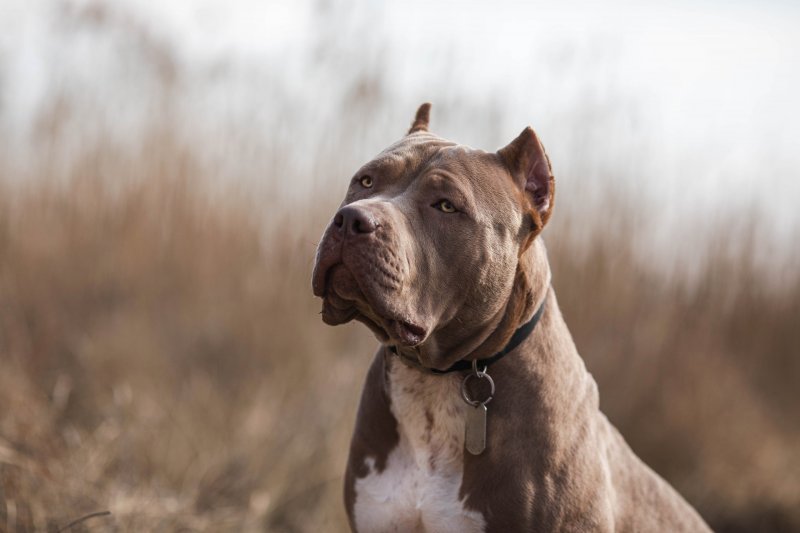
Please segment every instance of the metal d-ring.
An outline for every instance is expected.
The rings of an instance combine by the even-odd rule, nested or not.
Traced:
[[[486,365],[482,371],[478,370],[477,365],[477,360],[472,360],[472,372],[466,375],[462,381],[461,386],[461,394],[466,403],[474,407],[488,404],[492,399],[495,392],[495,384],[492,378],[486,371],[488,367]],[[475,377],[479,379],[488,379],[490,387],[490,395],[486,400],[482,401],[471,400],[469,397],[466,386],[466,385],[470,377]]]

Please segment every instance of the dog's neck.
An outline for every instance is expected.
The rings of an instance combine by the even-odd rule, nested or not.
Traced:
[[[554,291],[550,288],[546,295],[545,311],[537,327],[524,342],[487,370],[496,384],[496,393],[488,407],[488,448],[479,457],[488,456],[494,460],[507,454],[525,456],[527,452],[519,447],[521,443],[539,450],[538,475],[543,477],[563,467],[572,455],[571,450],[584,438],[593,438],[595,425],[599,415],[597,388],[576,350],[558,307]],[[459,392],[465,372],[432,375],[403,364],[398,357],[386,355],[383,362],[385,374],[382,385],[396,423],[387,454],[398,446],[399,453],[412,457],[409,461],[426,472],[461,478],[463,465],[471,456],[465,452],[465,422],[469,408]],[[519,440],[493,439],[493,435],[521,435]]]
[[[518,347],[491,367],[487,372],[494,378],[498,388],[498,400],[509,387],[517,394],[524,395],[543,412],[565,414],[569,412],[575,414],[574,410],[579,404],[590,412],[598,410],[597,387],[578,352],[560,310],[554,290],[548,285],[543,287],[539,301],[544,304],[544,312],[535,329]],[[491,407],[496,410],[500,407],[499,402],[493,402]],[[547,418],[555,424],[559,424],[559,418]]]
[[[576,414],[579,407],[590,413],[599,411],[597,387],[578,352],[560,310],[554,290],[548,287],[546,294],[545,310],[540,322],[532,333],[516,350],[493,367],[491,374],[500,387],[501,383],[525,388],[517,392],[530,398],[539,411],[558,415],[548,419],[554,424],[559,424],[559,416]]]
[[[444,370],[461,360],[485,359],[495,354],[507,345],[517,329],[531,320],[536,312],[544,303],[550,286],[551,276],[545,246],[541,239],[536,239],[520,256],[510,292],[495,314],[483,324],[471,325],[457,317],[441,327],[439,339],[429,339],[426,344],[408,350],[407,358],[419,360],[422,366]],[[485,305],[482,301],[466,302],[467,308]],[[433,361],[439,362],[434,366]]]
[[[545,246],[541,239],[536,239],[526,251],[521,254],[516,272],[512,290],[507,302],[491,323],[482,329],[491,333],[486,334],[483,341],[476,347],[467,359],[478,359],[483,358],[496,352],[508,343],[517,328],[528,322],[540,307],[546,304],[545,300],[548,296],[551,283],[551,274]]]
[[[498,392],[490,407],[491,416],[497,416],[501,410],[515,411],[525,405],[531,408],[530,415],[536,418],[538,431],[554,446],[558,425],[566,417],[590,420],[599,411],[597,387],[579,355],[560,311],[554,291],[551,286],[550,271],[545,248],[540,239],[536,239],[528,250],[521,256],[514,287],[508,303],[480,335],[481,342],[465,359],[479,359],[489,356],[503,348],[518,327],[528,321],[541,305],[545,306],[543,315],[530,335],[519,346],[493,365],[488,371],[497,384]],[[457,396],[459,390],[446,383],[463,380],[463,373],[455,373],[453,377],[435,376],[420,381],[433,388],[441,387],[448,388]],[[411,371],[422,374],[418,369]]]

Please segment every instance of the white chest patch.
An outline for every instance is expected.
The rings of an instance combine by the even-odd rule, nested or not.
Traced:
[[[485,520],[481,513],[467,508],[459,497],[463,474],[464,424],[466,406],[460,395],[460,375],[437,376],[424,374],[392,359],[388,373],[392,413],[398,421],[399,444],[389,453],[384,471],[376,472],[373,458],[367,458],[366,463],[370,473],[365,477],[356,480],[354,514],[358,533],[389,532],[421,532],[464,533],[485,531]]]

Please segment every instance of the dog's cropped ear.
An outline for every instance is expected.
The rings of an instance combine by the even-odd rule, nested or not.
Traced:
[[[426,102],[419,107],[414,120],[408,132],[410,134],[417,132],[428,132],[428,127],[430,115],[431,104]]]
[[[518,137],[505,147],[499,150],[498,154],[507,167],[516,183],[524,192],[534,210],[532,214],[537,232],[542,229],[550,217],[554,202],[555,185],[550,162],[541,143],[532,128],[526,127]]]

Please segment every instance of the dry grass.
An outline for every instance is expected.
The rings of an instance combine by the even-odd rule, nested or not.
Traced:
[[[319,96],[348,111],[330,121],[312,122],[316,106],[287,97],[279,84],[266,104],[277,117],[263,142],[213,130],[218,139],[180,142],[180,126],[146,129],[139,149],[112,135],[88,135],[104,113],[53,94],[46,98],[33,132],[32,163],[25,172],[6,162],[0,149],[0,531],[54,531],[89,513],[109,510],[113,515],[90,518],[70,531],[344,531],[346,526],[339,486],[359,391],[375,342],[364,327],[324,327],[309,287],[315,242],[338,199],[353,162],[371,149],[377,130],[354,127],[381,119],[390,99],[381,70],[350,71],[324,61],[309,72],[336,77],[343,101],[325,83]],[[800,531],[800,273],[797,268],[770,271],[780,257],[755,267],[750,251],[755,232],[720,225],[704,255],[687,258],[695,278],[658,267],[635,246],[643,217],[631,199],[604,211],[572,207],[562,197],[546,234],[561,306],[587,364],[599,383],[603,408],[641,457],[677,487],[719,531]],[[88,32],[122,27],[122,48],[141,52],[161,81],[148,97],[165,124],[184,126],[178,106],[188,85],[208,82],[185,73],[172,50],[113,11],[89,11],[57,16]],[[311,168],[324,178],[300,171],[289,144],[310,134]],[[313,196],[294,206],[279,187],[294,181],[313,184]],[[238,173],[266,177],[266,193],[234,189]],[[208,164],[217,140],[238,157],[219,168]],[[320,50],[336,50],[336,36],[322,35]],[[126,98],[110,89],[110,105],[127,106]],[[352,32],[354,48],[361,50],[363,32]],[[759,220],[751,214],[743,219],[745,229]]]
[[[123,530],[263,530],[308,530],[342,524],[338,481],[367,343],[351,329],[329,330],[316,319],[307,273],[313,246],[306,236],[270,231],[242,200],[200,193],[185,160],[148,162],[128,184],[114,187],[85,167],[71,184],[57,187],[50,183],[0,194],[0,352],[0,502],[0,529],[23,525],[41,530],[97,510],[111,509],[114,519],[93,519]]]
[[[330,531],[345,529],[340,493],[341,474],[359,390],[374,343],[363,327],[324,328],[308,286],[314,245],[327,213],[299,222],[289,207],[248,201],[234,190],[212,189],[190,154],[176,148],[130,166],[131,157],[100,146],[92,157],[80,159],[63,180],[32,179],[26,187],[3,185],[0,194],[0,508],[0,531],[52,531],[90,512],[109,510],[113,516],[89,519],[72,530],[159,531]],[[800,527],[799,426],[796,388],[800,347],[800,276],[794,275],[779,293],[767,289],[755,267],[722,249],[709,255],[697,289],[654,272],[636,258],[629,241],[634,231],[593,231],[588,246],[569,231],[580,222],[573,217],[553,227],[547,236],[561,303],[586,362],[598,381],[604,408],[639,454],[680,489],[720,531],[789,531]],[[123,181],[104,178],[115,168],[129,176]]]

